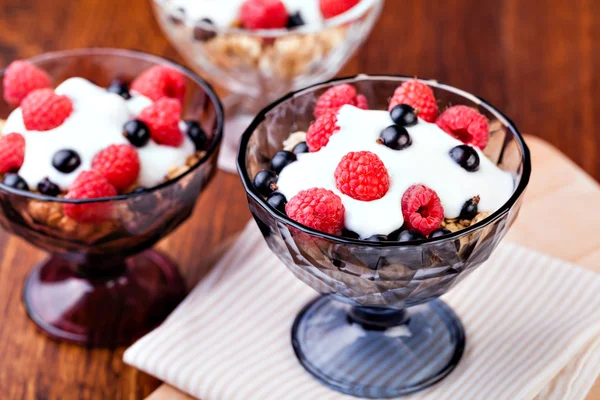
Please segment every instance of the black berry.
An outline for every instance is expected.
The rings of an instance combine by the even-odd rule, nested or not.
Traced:
[[[479,196],[475,196],[464,203],[459,216],[460,219],[467,219],[469,220],[475,218],[475,217],[478,213],[478,205],[480,201],[480,197]]]
[[[467,145],[460,145],[451,149],[449,153],[450,157],[459,165],[466,170],[470,172],[474,172],[478,170],[480,161],[479,156],[475,150],[471,147]]]
[[[452,233],[449,229],[443,228],[439,228],[431,233],[429,237],[432,238],[436,238],[448,235]]]
[[[358,239],[360,238],[359,234],[353,231],[352,231],[345,228],[342,231],[341,236],[352,239]]]
[[[255,187],[260,194],[264,196],[268,196],[278,188],[276,184],[278,177],[276,173],[272,171],[266,170],[261,170],[255,177],[253,183]]]
[[[286,214],[285,209],[286,203],[287,205],[287,200],[285,196],[282,194],[278,192],[273,192],[267,199],[267,203],[277,210],[278,211],[285,215]]]
[[[208,18],[204,18],[200,20],[203,24],[195,26],[193,32],[193,36],[195,40],[203,42],[211,39],[216,36],[216,32],[212,29],[208,29],[200,25],[208,25],[215,26],[212,20]]]
[[[56,197],[59,193],[60,195],[60,188],[46,177],[43,180],[39,182],[37,187],[39,192],[42,194],[49,196]]]
[[[187,128],[186,133],[195,145],[196,150],[201,151],[206,149],[208,141],[207,136],[205,132],[201,127],[197,121],[191,120],[185,121]]]
[[[398,104],[390,111],[390,115],[395,124],[402,126],[412,126],[418,123],[418,119],[415,112],[414,108],[409,105],[405,104]]]
[[[402,150],[410,146],[412,143],[410,136],[408,132],[404,127],[396,125],[392,125],[384,129],[380,134],[379,138],[378,143],[383,144],[389,148],[395,150]]]
[[[411,241],[418,240],[426,239],[425,235],[417,231],[409,230],[398,230],[389,235],[389,240],[401,242]]]
[[[68,149],[63,149],[55,153],[52,160],[52,165],[59,171],[65,173],[69,173],[73,171],[79,167],[81,163],[80,157],[74,150]]]
[[[131,97],[129,90],[129,84],[126,82],[122,80],[117,78],[117,79],[112,80],[107,89],[108,92],[114,93],[119,95],[126,100],[130,99]]]
[[[173,24],[178,25],[182,24],[184,20],[185,16],[185,9],[181,7],[179,7],[175,10],[176,14],[173,14],[169,15],[169,19]]]
[[[142,147],[146,145],[151,138],[150,131],[147,125],[143,122],[139,120],[131,120],[126,122],[123,128],[123,135],[133,146],[138,147]]]
[[[276,153],[273,157],[270,164],[270,168],[274,171],[279,174],[286,166],[297,160],[297,158],[295,154],[291,152],[283,150]]]
[[[15,173],[6,173],[4,176],[3,180],[3,184],[4,184],[10,187],[20,190],[28,191],[29,189],[28,185],[25,180]]]
[[[377,234],[371,236],[364,240],[369,241],[379,242],[388,241],[388,236],[386,235]]]
[[[287,26],[288,29],[291,29],[302,26],[306,23],[305,22],[300,12],[299,11],[289,15]]]
[[[293,149],[292,152],[297,155],[297,154],[308,153],[309,151],[308,147],[306,143],[307,142],[301,142],[297,144],[296,144]]]

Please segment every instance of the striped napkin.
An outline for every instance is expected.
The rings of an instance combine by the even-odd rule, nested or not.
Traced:
[[[502,244],[489,261],[443,298],[461,317],[467,333],[466,351],[458,367],[444,380],[431,388],[408,397],[412,399],[542,399],[571,400],[584,399],[600,371],[600,275],[513,244]],[[294,277],[268,249],[253,221],[245,230],[229,252],[220,260],[211,274],[196,287],[188,297],[161,326],[141,339],[124,353],[125,362],[161,379],[183,391],[203,400],[256,399],[351,399],[321,385],[302,368],[296,359],[290,341],[290,329],[295,316],[306,303],[315,297],[315,292]]]

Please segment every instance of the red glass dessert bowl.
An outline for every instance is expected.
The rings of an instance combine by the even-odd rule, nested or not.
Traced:
[[[199,195],[214,175],[223,126],[223,113],[221,103],[210,86],[188,69],[161,58],[133,51],[113,49],[80,49],[46,54],[27,60],[48,73],[56,84],[76,75],[105,88],[116,77],[130,81],[148,68],[159,65],[175,68],[185,76],[187,87],[186,96],[182,104],[182,116],[187,120],[196,120],[208,135],[210,143],[197,162],[180,175],[157,186],[138,192],[107,198],[87,200],[71,200],[20,190],[0,184],[0,223],[4,228],[51,254],[50,258],[34,267],[26,281],[23,297],[28,314],[43,332],[56,339],[91,346],[113,346],[127,344],[156,326],[169,314],[185,295],[185,286],[175,264],[164,255],[150,248],[159,240],[170,233],[191,215]],[[68,203],[94,207],[103,202],[109,212],[105,221],[90,223],[76,222],[64,214],[63,208]],[[3,101],[0,105],[0,118],[6,118],[12,109]]]

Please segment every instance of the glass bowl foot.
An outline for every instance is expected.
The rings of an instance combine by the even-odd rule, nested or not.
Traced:
[[[129,344],[161,323],[185,296],[185,286],[175,266],[167,257],[155,251],[149,250],[127,259],[101,268],[88,268],[54,256],[36,266],[28,277],[24,288],[23,299],[29,316],[45,334],[57,340],[90,346],[109,347]]]
[[[456,314],[441,300],[436,300],[404,310],[395,310],[354,307],[326,295],[317,299],[307,305],[296,318],[292,330],[292,343],[299,361],[311,374],[328,387],[349,395],[366,398],[391,398],[407,395],[424,389],[443,379],[456,367],[462,356],[465,345],[464,329]]]

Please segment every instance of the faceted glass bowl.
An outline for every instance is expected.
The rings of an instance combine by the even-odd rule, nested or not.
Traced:
[[[130,81],[146,69],[156,65],[166,65],[181,71],[186,78],[187,90],[181,117],[198,121],[207,133],[210,141],[206,154],[185,172],[174,179],[140,193],[123,195],[97,200],[71,200],[22,191],[0,184],[0,223],[4,229],[51,253],[50,259],[36,266],[28,278],[24,292],[24,301],[29,315],[44,332],[57,339],[93,346],[111,346],[128,343],[154,327],[166,317],[185,295],[185,287],[175,265],[165,256],[149,249],[160,239],[169,234],[190,216],[199,195],[214,175],[223,126],[223,114],[221,105],[212,88],[192,72],[176,64],[158,57],[132,51],[113,49],[81,49],[46,54],[27,60],[45,70],[52,78],[55,85],[70,77],[79,76],[105,87],[116,77]],[[68,203],[83,207],[93,207],[104,213],[103,221],[95,223],[79,223],[64,215],[63,206]],[[0,105],[0,118],[7,118],[12,108],[2,101]]]
[[[250,209],[270,248],[296,277],[323,295],[301,311],[294,325],[292,339],[296,354],[306,369],[328,386],[345,393],[362,397],[394,397],[418,391],[438,381],[448,374],[460,360],[465,342],[464,330],[458,318],[449,307],[438,299],[489,258],[492,252],[505,235],[517,216],[531,172],[529,150],[514,124],[494,107],[482,99],[455,88],[433,81],[425,81],[433,90],[442,110],[450,105],[462,104],[476,108],[490,120],[491,136],[484,153],[502,169],[514,174],[515,190],[508,202],[487,218],[465,229],[440,238],[409,242],[371,242],[328,235],[300,225],[269,206],[253,187],[252,179],[261,169],[268,169],[271,157],[282,148],[282,142],[293,132],[306,130],[314,119],[313,112],[317,97],[330,87],[342,83],[349,83],[366,96],[372,109],[386,109],[391,95],[402,82],[413,78],[404,77],[359,75],[323,83],[288,95],[271,105],[259,114],[242,137],[238,155],[238,168],[246,190]],[[387,361],[372,365],[368,373],[356,373],[357,365],[371,360],[367,348],[386,354]]]
[[[232,94],[224,98],[227,117],[226,139],[224,148],[225,156],[233,160],[240,135],[258,111],[284,94],[333,77],[368,37],[383,8],[383,0],[363,0],[352,10],[327,21],[324,26],[314,27],[307,26],[291,30],[287,29],[251,31],[233,28],[218,28],[205,22],[192,20],[180,9],[173,7],[168,0],[151,0],[159,24],[172,44],[191,67],[215,85],[225,89]]]

